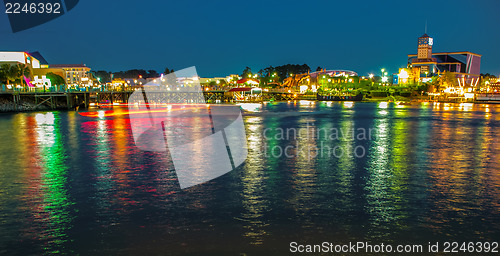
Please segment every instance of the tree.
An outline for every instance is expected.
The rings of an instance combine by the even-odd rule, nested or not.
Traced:
[[[160,75],[157,71],[153,70],[148,70],[148,74],[147,77],[149,78],[153,78],[160,77]]]
[[[101,82],[110,82],[111,80],[111,73],[107,71],[103,71],[101,70],[99,71],[91,71],[94,77],[99,78],[97,79]]]
[[[142,69],[131,69],[133,70],[122,71],[114,73],[114,78],[137,78],[141,77],[144,78],[148,78],[148,72]]]
[[[2,64],[0,68],[0,74],[2,78],[2,80],[6,81],[6,84],[10,84],[10,81],[15,81],[18,77],[17,73],[18,75],[17,67],[12,65],[6,64]]]
[[[165,68],[164,73],[166,75],[172,73],[174,73],[174,69],[169,70],[169,68]]]
[[[259,76],[262,77],[264,76],[264,72],[261,68],[258,72]]]
[[[219,81],[218,84],[220,86],[226,86],[227,85],[227,81],[224,79],[219,79],[221,80],[217,80]]]
[[[316,70],[317,71],[322,71],[322,69],[319,65]]]
[[[307,73],[310,71],[310,67],[306,64],[301,65],[295,64],[288,64],[284,65],[275,67],[275,71],[280,79],[281,82],[288,77],[295,74],[302,74]]]
[[[46,74],[46,77],[50,80],[52,85],[64,85],[65,83],[65,79],[60,76],[51,72],[50,72]]]
[[[458,83],[455,75],[451,72],[449,72],[445,71],[441,76],[439,79],[439,85],[445,87],[453,87],[457,86]]]
[[[241,76],[241,77],[246,78],[247,78],[252,75],[252,71],[250,67],[249,69],[248,65],[244,70]]]
[[[488,73],[484,74],[482,73],[479,75],[485,78],[498,78],[496,76]]]
[[[24,82],[24,77],[31,77],[31,71],[29,67],[25,64],[22,64],[20,63],[15,66],[15,71],[14,71],[20,79],[21,81],[21,85],[24,85],[23,80]]]
[[[8,85],[8,75],[7,75],[10,68],[10,65],[6,64],[2,64],[0,67],[0,81],[6,81]]]
[[[267,77],[271,77],[272,75],[275,71],[274,67],[270,66],[264,69],[264,75]]]

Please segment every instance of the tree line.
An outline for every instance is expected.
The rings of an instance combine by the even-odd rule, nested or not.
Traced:
[[[272,80],[276,80],[276,82],[281,82],[288,77],[294,74],[301,74],[306,73],[311,71],[311,68],[306,64],[299,65],[297,64],[287,64],[285,65],[277,66],[275,67],[271,66],[261,69],[257,72],[253,73],[250,67],[246,67],[242,72],[241,77],[246,78],[254,77],[257,73],[260,77],[270,78]],[[322,69],[319,66],[318,69]]]
[[[113,79],[117,78],[121,79],[130,78],[155,78],[160,77],[160,74],[155,70],[134,69],[130,69],[130,70],[114,72],[106,71],[102,70],[96,71],[91,71],[91,72],[95,78],[100,78],[98,79],[102,82],[109,82]],[[174,72],[174,70],[173,69],[165,68],[163,74],[169,74]]]
[[[5,82],[3,83],[10,84],[11,82],[15,82],[19,80],[23,85],[24,81],[23,77],[30,77],[31,75],[31,71],[27,65],[18,63],[20,64],[13,65],[7,64],[2,64],[0,67],[0,81]]]

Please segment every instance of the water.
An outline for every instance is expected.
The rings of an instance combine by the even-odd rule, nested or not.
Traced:
[[[287,255],[290,242],[309,243],[333,242],[342,243],[362,241],[392,243],[423,243],[442,241],[498,241],[500,234],[500,149],[498,135],[500,124],[500,106],[463,104],[424,104],[401,106],[391,103],[334,103],[301,101],[297,102],[242,105],[249,148],[248,159],[242,166],[215,180],[181,191],[171,161],[161,152],[143,152],[135,147],[128,118],[121,109],[115,109],[116,115],[99,115],[95,118],[83,117],[75,112],[43,112],[0,115],[0,254],[11,255],[71,254],[88,255],[107,255],[111,254],[142,255],[150,254],[173,255]],[[288,138],[280,136],[281,129],[290,131]],[[336,154],[324,154],[329,149],[337,148]],[[287,150],[288,155],[278,154],[280,149]],[[355,138],[347,136],[354,128]],[[363,129],[370,132],[362,136]],[[293,130],[300,132],[293,137]]]

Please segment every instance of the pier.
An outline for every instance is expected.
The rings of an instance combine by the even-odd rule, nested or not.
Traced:
[[[83,91],[49,92],[32,92],[6,91],[0,92],[0,103],[11,103],[10,111],[22,111],[21,105],[28,104],[33,110],[40,109],[47,109],[51,110],[58,109],[66,109],[87,108],[92,105],[107,104],[126,104],[134,91]],[[237,98],[235,94],[225,90],[210,90],[208,91],[203,91],[204,99],[206,103],[227,103],[243,101],[246,102],[257,102],[274,100],[277,101],[282,101],[298,99],[313,99],[316,97],[310,97],[294,92],[283,91],[279,90],[262,92],[246,98]],[[151,95],[150,100],[160,102],[187,102],[191,99],[196,98],[193,94],[197,94],[199,92],[182,92],[174,91],[170,92],[161,91],[157,92],[147,92]]]

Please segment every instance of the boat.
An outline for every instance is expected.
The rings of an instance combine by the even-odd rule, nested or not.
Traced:
[[[359,101],[363,100],[363,96],[364,96],[361,92],[356,95],[323,95],[317,94],[317,100],[320,101]]]

